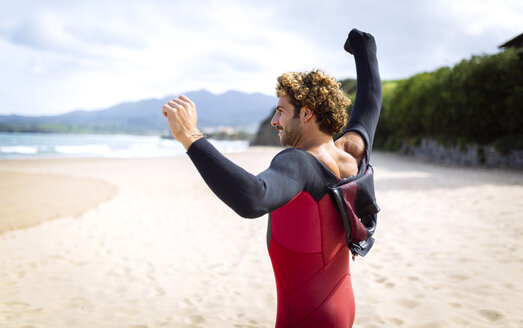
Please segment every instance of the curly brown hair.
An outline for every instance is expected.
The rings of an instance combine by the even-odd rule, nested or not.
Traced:
[[[341,89],[341,84],[337,82],[335,78],[327,75],[323,72],[318,70],[303,72],[288,72],[283,74],[277,78],[276,94],[279,97],[287,95],[291,97],[291,102],[295,107],[295,115],[299,115],[299,110],[303,107],[307,107],[315,113],[320,130],[331,135],[341,132],[347,122],[347,114],[345,109],[351,102]]]

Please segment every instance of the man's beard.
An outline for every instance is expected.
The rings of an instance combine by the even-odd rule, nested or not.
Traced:
[[[281,131],[279,134],[280,142],[285,146],[295,147],[301,137],[303,130],[302,126],[301,126],[299,118],[292,118],[288,123]]]

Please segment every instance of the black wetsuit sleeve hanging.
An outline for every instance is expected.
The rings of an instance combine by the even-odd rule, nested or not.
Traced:
[[[357,73],[357,84],[356,97],[352,112],[348,123],[343,133],[354,131],[358,132],[364,139],[366,143],[366,155],[370,154],[372,147],[374,136],[380,113],[382,101],[381,82],[378,67],[376,52],[377,50],[375,41],[372,35],[354,29],[350,33],[345,48],[346,50],[354,55]]]
[[[202,138],[193,143],[189,148],[187,153],[204,180],[213,192],[225,203],[241,216],[248,218],[258,217],[282,206],[307,187],[307,178],[314,174],[315,170],[306,155],[301,151],[294,149],[287,149],[281,152],[273,159],[269,168],[256,176],[252,174],[230,161],[212,146],[206,139]]]

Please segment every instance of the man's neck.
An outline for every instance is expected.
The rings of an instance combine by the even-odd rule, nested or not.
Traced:
[[[320,150],[324,148],[333,146],[334,148],[334,143],[332,138],[333,137],[329,135],[320,131],[316,133],[304,133],[302,139],[298,143],[296,147],[308,151],[314,155]]]

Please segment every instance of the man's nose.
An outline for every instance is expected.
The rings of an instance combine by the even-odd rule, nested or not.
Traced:
[[[275,113],[271,121],[271,125],[275,127],[277,127],[278,123],[277,117],[278,113]]]

